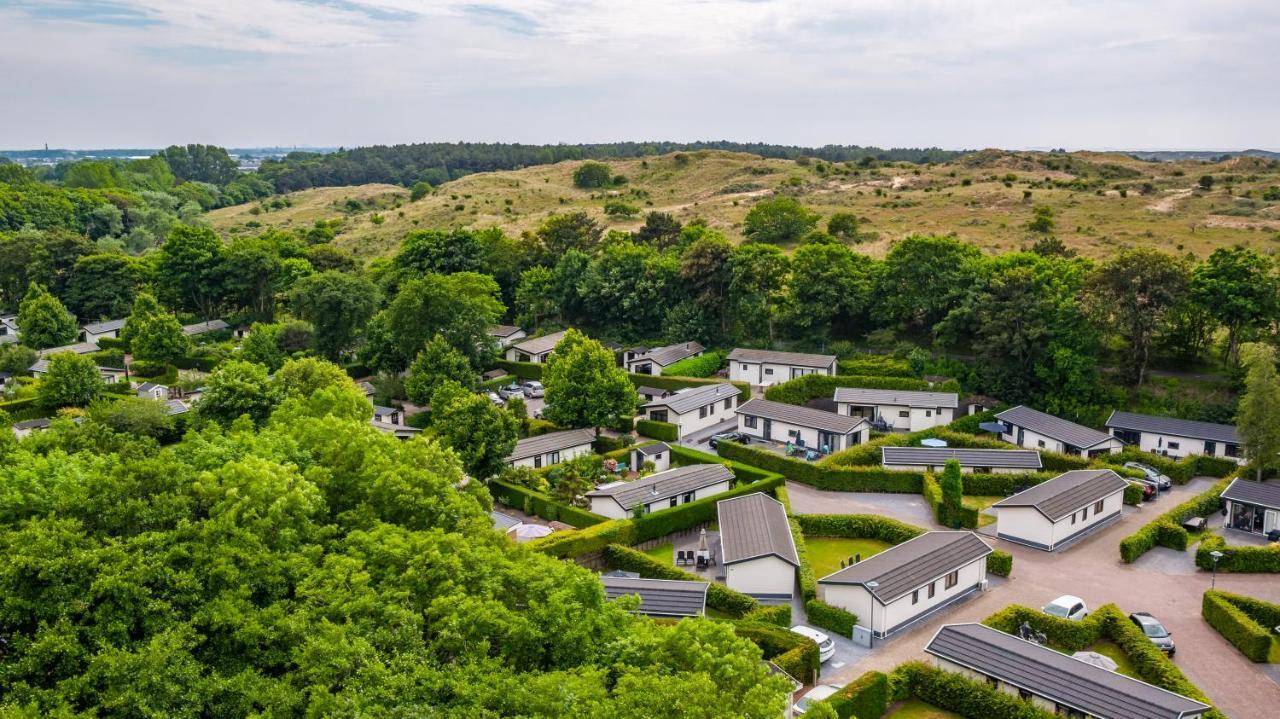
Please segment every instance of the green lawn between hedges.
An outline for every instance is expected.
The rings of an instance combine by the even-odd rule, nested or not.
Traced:
[[[905,701],[898,705],[896,709],[891,709],[889,713],[885,715],[885,719],[963,719],[962,715],[935,707],[918,699],[913,698]]]
[[[874,539],[856,539],[821,537],[806,537],[805,541],[811,566],[815,578],[820,579],[840,569],[840,562],[859,554],[863,560],[893,546],[886,542]]]
[[[964,495],[962,499],[963,506],[974,509],[979,510],[978,521],[978,527],[986,526],[996,522],[996,517],[993,513],[989,513],[985,511],[993,504],[1007,497],[999,496]]]

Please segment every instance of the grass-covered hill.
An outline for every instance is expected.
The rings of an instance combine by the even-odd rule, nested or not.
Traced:
[[[913,233],[951,233],[991,251],[1017,249],[1035,241],[1025,226],[1038,206],[1050,206],[1055,212],[1055,235],[1084,255],[1105,257],[1121,247],[1145,245],[1203,256],[1218,246],[1244,243],[1269,253],[1280,244],[1280,162],[1248,156],[1212,163],[1199,161],[1147,162],[1120,154],[1013,152],[986,149],[943,164],[835,164],[814,160],[767,159],[743,153],[704,151],[607,162],[612,173],[626,180],[604,191],[575,188],[572,174],[582,163],[569,161],[511,171],[473,174],[445,184],[415,202],[406,188],[388,185],[319,188],[210,212],[209,219],[223,235],[252,234],[266,227],[307,228],[319,220],[340,220],[337,243],[366,258],[386,254],[413,228],[498,226],[513,234],[535,228],[548,214],[585,208],[611,229],[634,230],[651,209],[671,213],[683,222],[701,217],[733,239],[741,239],[742,220],[754,202],[778,193],[790,195],[827,217],[836,212],[852,212],[862,219],[862,250],[880,256],[891,241]],[[630,217],[604,213],[609,201],[631,206],[639,213]],[[1205,175],[1213,179],[1205,189],[1200,182]]]

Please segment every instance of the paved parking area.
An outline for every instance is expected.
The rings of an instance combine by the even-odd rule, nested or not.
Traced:
[[[824,670],[823,681],[842,684],[871,669],[887,670],[909,659],[926,659],[922,648],[941,624],[979,620],[1013,603],[1037,607],[1066,592],[1082,597],[1092,607],[1112,602],[1127,612],[1148,611],[1158,617],[1172,633],[1179,647],[1174,663],[1232,719],[1276,719],[1280,714],[1280,672],[1250,662],[1200,618],[1201,594],[1211,585],[1209,573],[1187,571],[1188,557],[1158,547],[1134,565],[1119,562],[1118,541],[1154,517],[1212,484],[1204,478],[1172,490],[1169,497],[1125,515],[1120,521],[1064,551],[1048,553],[993,539],[987,539],[1014,556],[1014,571],[1010,580],[975,598],[907,630],[841,668]],[[920,496],[827,492],[790,482],[786,485],[796,513],[876,513],[931,528],[938,528]],[[1218,574],[1217,588],[1280,603],[1280,579],[1274,575]]]
[[[678,445],[714,454],[708,443],[709,438],[716,434],[737,430],[737,418],[724,421],[687,435],[677,442]]]

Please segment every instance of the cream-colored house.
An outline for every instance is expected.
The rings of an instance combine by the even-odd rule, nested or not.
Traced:
[[[592,444],[595,438],[595,431],[589,428],[553,432],[518,440],[513,451],[506,459],[508,466],[539,468],[569,460],[584,454],[592,454]]]
[[[1242,478],[1236,478],[1221,495],[1226,509],[1223,527],[1258,534],[1266,535],[1280,529],[1280,480],[1258,481]]]
[[[738,431],[766,442],[789,443],[826,453],[836,452],[862,443],[870,433],[869,423],[865,418],[852,417],[822,410],[763,399],[753,399],[737,407]]]
[[[887,469],[903,471],[922,471],[940,472],[948,461],[954,459],[960,464],[962,472],[995,473],[1024,473],[1041,471],[1042,464],[1039,452],[1032,450],[1012,450],[977,448],[921,447],[886,447],[882,448],[882,465]]]
[[[1054,551],[1120,518],[1122,513],[1124,491],[1128,483],[1111,469],[1070,471],[991,505],[997,513],[997,535],[1002,539],[1047,551]]]
[[[840,607],[857,615],[858,625],[868,629],[877,637],[887,636],[959,601],[970,594],[986,588],[986,558],[993,550],[972,531],[936,531],[928,532],[847,567],[818,580],[818,598],[830,605]]]
[[[654,348],[642,353],[633,355],[625,360],[625,366],[628,372],[654,376],[663,374],[665,368],[681,360],[701,355],[706,350],[700,343],[691,341]]]
[[[882,423],[892,430],[913,432],[948,424],[953,421],[958,404],[957,393],[873,389],[846,387],[837,387],[834,393],[838,414],[868,418],[873,424]]]
[[[1024,447],[1088,458],[1119,452],[1123,449],[1123,442],[1108,434],[1020,405],[996,414],[995,418],[1005,427],[1000,436],[1002,440]]]
[[[497,325],[490,328],[488,334],[493,337],[497,346],[500,350],[504,350],[508,347],[526,338],[527,334],[522,328],[512,325]]]
[[[545,362],[555,347],[566,334],[567,330],[533,338],[523,340],[507,347],[505,356],[508,361],[528,362],[541,364]]]
[[[735,418],[735,412],[739,398],[739,388],[727,383],[719,383],[684,388],[668,395],[645,403],[641,408],[640,417],[677,425],[677,439]]]
[[[1229,458],[1239,464],[1246,462],[1239,437],[1235,426],[1118,411],[1113,411],[1105,425],[1113,436],[1127,444],[1146,452],[1177,459],[1191,455],[1215,456]]]
[[[784,506],[777,500],[761,492],[719,501],[717,508],[723,566],[725,570],[725,584],[730,588],[749,595],[766,604],[789,603],[793,596],[799,559]]]
[[[729,380],[740,381],[755,385],[768,386],[811,374],[836,375],[837,361],[836,356],[752,349],[736,348],[727,356],[729,367]]]
[[[734,478],[729,468],[719,464],[697,464],[670,469],[630,481],[619,481],[601,485],[586,494],[592,513],[613,519],[622,519],[632,516],[638,510],[643,514],[659,511],[723,493],[731,488]]]

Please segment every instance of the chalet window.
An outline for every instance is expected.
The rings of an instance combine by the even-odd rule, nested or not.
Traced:
[[[749,415],[744,415],[744,426],[753,429],[757,427],[757,417]]]
[[[997,678],[989,676],[985,677],[986,682],[990,687],[994,688],[998,688],[999,684],[999,680]]]
[[[1088,516],[1088,507],[1086,507],[1081,510],[1081,521],[1087,520]]]
[[[558,450],[550,453],[549,460],[548,464],[555,464],[560,462],[560,453]]]
[[[534,468],[542,468],[542,455],[535,455],[534,460]]]
[[[1037,440],[1037,444],[1039,448],[1045,448],[1046,446],[1045,441],[1043,440]]]
[[[699,418],[706,418],[708,411],[707,406],[703,406],[699,408]]]
[[[733,398],[729,398],[724,400],[724,404],[723,409],[726,410],[730,410],[732,407]]]
[[[1239,446],[1235,444],[1226,444],[1224,448],[1224,454],[1225,456],[1234,458],[1239,457]]]
[[[918,603],[919,597],[919,590],[914,590],[912,593],[912,600],[911,602],[913,606]]]
[[[798,430],[788,430],[788,436],[798,440],[802,433]]]
[[[1077,518],[1077,513],[1073,512],[1071,516],[1071,523],[1072,525],[1076,524]]]
[[[901,418],[906,418],[910,416],[910,415],[909,411],[899,411],[898,416]]]
[[[954,587],[958,584],[958,569],[948,574],[945,578],[945,589],[950,589]]]
[[[694,497],[694,493],[688,492],[683,495],[683,502],[686,503],[692,502]]]
[[[1180,450],[1180,442],[1169,442],[1167,446],[1169,450]]]
[[[742,371],[746,371],[748,369],[748,365],[746,364],[741,364],[740,366]]]
[[[932,411],[930,410],[926,410],[926,416],[927,418],[932,417]]]
[[[766,375],[773,375],[775,371],[771,368],[765,368],[764,373]]]
[[[1098,500],[1094,505],[1094,511],[1095,515],[1101,514],[1103,510],[1104,506],[1104,500]]]
[[[1031,692],[1024,689],[1019,689],[1018,694],[1020,699],[1025,700],[1030,700],[1032,696]]]
[[[931,599],[935,597],[935,592],[936,582],[932,582],[928,585],[927,592],[927,598]]]
[[[678,497],[672,497],[669,501],[669,506],[672,507],[676,507],[678,504]]]

